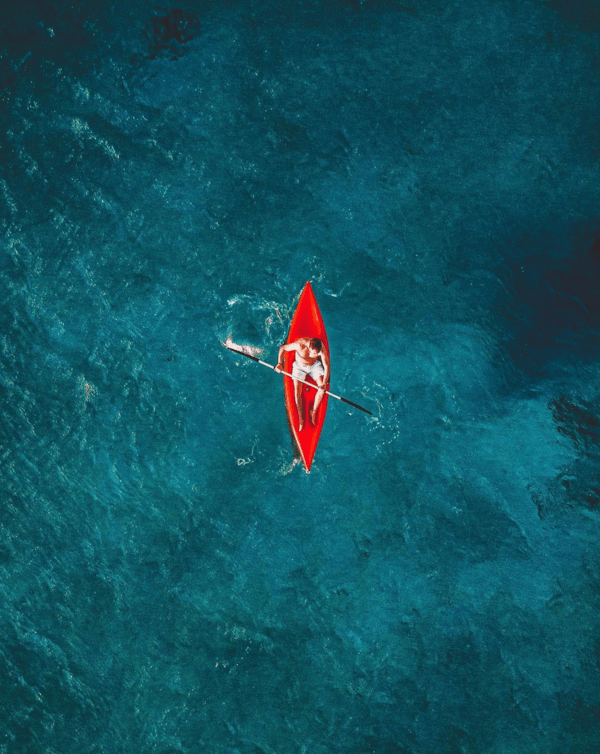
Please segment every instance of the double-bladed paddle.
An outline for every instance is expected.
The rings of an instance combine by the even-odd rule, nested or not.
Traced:
[[[222,344],[231,351],[244,356],[260,364],[275,371],[276,367],[262,360],[243,351],[231,347],[225,343]],[[373,415],[373,413],[360,405],[326,390],[325,392],[330,396],[360,410],[370,415]],[[300,379],[298,381],[303,383],[316,390],[318,390],[317,386],[304,380]],[[290,373],[280,370],[280,373],[296,379]]]

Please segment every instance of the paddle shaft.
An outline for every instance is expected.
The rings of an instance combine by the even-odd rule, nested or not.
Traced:
[[[370,411],[356,403],[353,402],[345,398],[332,393],[328,390],[325,390],[325,393],[332,397],[364,412],[370,415],[374,415]],[[256,357],[228,346],[224,346],[229,350],[244,356],[258,363],[275,371],[276,367]],[[305,380],[294,377],[293,375],[280,369],[280,373],[290,377],[299,381],[318,391],[319,388],[315,385]]]

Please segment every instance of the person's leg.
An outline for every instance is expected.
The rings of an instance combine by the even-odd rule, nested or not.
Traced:
[[[316,423],[315,420],[317,411],[322,401],[325,394],[326,386],[324,382],[324,375],[318,375],[314,378],[319,388],[317,391],[313,407],[310,413],[310,420],[313,425]]]
[[[296,406],[298,414],[299,424],[299,431],[303,430],[303,404],[302,391],[303,383],[296,379],[294,379],[294,385]]]

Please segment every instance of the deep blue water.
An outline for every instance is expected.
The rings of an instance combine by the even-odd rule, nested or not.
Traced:
[[[1,5],[0,127],[0,753],[415,754],[596,754],[600,748],[600,9],[597,2],[510,0],[188,1],[185,6],[156,6],[143,2],[24,0]],[[259,349],[273,363],[305,281],[311,280],[328,330],[333,390],[374,410],[374,419],[332,400],[310,476],[294,463],[279,377],[220,346],[227,337]]]

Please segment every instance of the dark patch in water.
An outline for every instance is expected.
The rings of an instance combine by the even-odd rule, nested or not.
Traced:
[[[557,424],[558,432],[572,440],[578,449],[588,455],[595,454],[596,448],[600,443],[600,420],[591,407],[583,402],[579,404],[568,400],[562,396],[549,403],[549,407],[552,411],[554,420]]]
[[[600,466],[597,460],[585,456],[575,460],[563,469],[562,473],[549,483],[545,490],[530,488],[532,501],[536,507],[540,520],[550,519],[567,515],[571,515],[577,510],[584,508],[594,511],[600,511]]]
[[[185,52],[184,46],[198,36],[200,32],[200,19],[194,12],[176,8],[169,11],[166,15],[153,17],[144,34],[148,41],[148,58],[153,59],[161,54],[165,54],[175,60],[181,57]]]
[[[600,487],[597,485],[593,486],[587,494],[585,499],[590,508],[595,508],[600,502]]]
[[[0,91],[11,88],[20,78],[38,80],[44,76],[44,66],[50,62],[78,73],[84,72],[91,66],[97,40],[103,39],[99,29],[99,16],[93,2],[63,3],[35,0],[22,0],[18,3],[3,3],[3,12],[0,16]]]
[[[595,0],[551,0],[547,5],[559,14],[565,20],[578,26],[584,31],[596,32],[600,31],[600,4]]]
[[[584,505],[591,509],[597,509],[600,504],[600,415],[591,404],[581,401],[576,402],[561,396],[549,403],[558,432],[572,442],[579,455],[575,460],[562,470],[561,474],[549,488],[549,497],[538,493],[532,494],[532,498],[538,509],[538,514],[542,519],[549,513],[555,513],[561,510],[578,508]]]
[[[509,352],[516,365],[533,376],[543,375],[550,364],[564,361],[567,368],[573,360],[590,361],[600,353],[600,298],[597,293],[600,288],[600,234],[596,231],[576,237],[550,232],[545,238],[534,240],[528,238],[525,245],[535,249],[534,253],[520,258],[507,267],[504,276],[510,297],[506,305],[506,315],[512,324],[513,332],[508,345]]]
[[[545,491],[530,487],[531,499],[536,506],[540,519],[561,514],[583,507],[600,511],[600,412],[596,410],[595,406],[584,401],[571,399],[560,396],[552,401],[549,405],[559,433],[570,440],[578,454],[576,458],[565,466],[557,477],[550,483]]]
[[[0,90],[6,89],[14,83],[17,77],[6,52],[3,52],[0,58]]]
[[[600,705],[592,698],[584,698],[575,692],[565,691],[558,691],[556,695],[557,706],[563,718],[564,727],[568,730],[581,732],[588,731],[595,731],[597,727],[597,721],[600,720]]]

